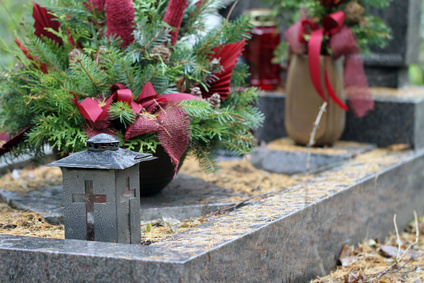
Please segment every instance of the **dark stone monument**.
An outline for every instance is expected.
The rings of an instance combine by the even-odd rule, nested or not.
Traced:
[[[410,64],[418,61],[420,45],[420,37],[419,32],[422,0],[393,0],[387,10],[371,10],[373,14],[382,18],[392,31],[392,38],[385,49],[371,48],[372,54],[364,56],[365,70],[368,80],[369,86],[391,87],[396,88],[404,86],[408,83],[408,67]]]
[[[259,97],[257,106],[261,112],[265,114],[265,120],[263,124],[260,128],[256,130],[255,135],[259,142],[269,142],[276,139],[287,136],[284,119],[285,119],[285,95],[278,93],[268,92]]]

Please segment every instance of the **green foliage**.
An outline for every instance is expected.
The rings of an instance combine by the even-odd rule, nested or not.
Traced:
[[[135,138],[129,139],[124,142],[120,142],[125,146],[126,149],[145,153],[152,153],[156,152],[156,149],[158,145],[160,145],[157,134],[155,133],[149,133]],[[124,140],[123,137],[120,137],[122,141]]]
[[[117,102],[111,105],[108,112],[110,117],[112,120],[119,119],[119,122],[124,125],[125,128],[131,124],[134,123],[135,119],[135,113],[127,103],[122,101],[117,101]]]
[[[36,60],[28,60],[19,49],[16,55],[23,65],[19,68],[11,69],[3,67],[0,71],[0,128],[13,136],[30,125],[34,125],[25,136],[25,142],[14,149],[15,154],[27,153],[29,149],[37,155],[41,154],[46,143],[63,152],[79,151],[85,148],[86,130],[93,126],[82,115],[75,104],[74,94],[80,103],[89,96],[101,107],[105,106],[115,84],[121,83],[132,92],[134,102],[147,82],[151,82],[158,95],[179,92],[176,88],[177,79],[184,79],[188,92],[195,86],[207,88],[208,82],[215,78],[213,74],[223,68],[218,61],[212,64],[209,58],[210,50],[221,45],[236,42],[249,37],[250,24],[244,16],[232,22],[222,19],[217,29],[207,29],[204,18],[211,13],[217,15],[215,8],[221,5],[220,0],[205,0],[198,6],[191,1],[186,11],[177,44],[170,48],[169,44],[171,28],[162,21],[168,2],[167,0],[156,0],[136,1],[135,6],[136,16],[133,43],[126,47],[121,47],[121,41],[114,37],[105,37],[105,13],[87,9],[82,1],[61,0],[58,8],[56,0],[51,0],[49,8],[61,24],[59,31],[48,30],[60,37],[63,43],[59,44],[45,37],[39,38],[33,34],[32,24],[25,24],[27,34],[21,41]],[[233,88],[227,99],[222,101],[220,109],[215,109],[205,100],[194,100],[184,101],[179,104],[189,116],[191,134],[189,152],[199,158],[201,165],[208,171],[218,170],[213,157],[213,150],[220,147],[239,154],[248,153],[254,144],[253,130],[260,126],[264,118],[254,105],[258,94],[255,88],[244,88],[247,66],[238,63],[232,74]],[[127,149],[143,152],[154,152],[160,143],[156,133],[145,134],[125,140],[125,131],[135,120],[136,114],[126,102],[114,101],[108,109],[108,122]],[[170,61],[166,61],[158,54],[153,54],[152,49],[159,45],[163,48],[169,47]],[[47,73],[43,73],[39,68],[41,63],[47,65]],[[136,115],[153,115],[145,112]]]
[[[26,10],[27,10],[31,7],[32,1],[28,0],[1,0],[0,5],[0,65],[11,67],[16,63],[13,56],[13,51],[17,48],[13,41],[16,36],[22,34],[24,29],[22,25],[19,24],[21,20],[22,20]]]

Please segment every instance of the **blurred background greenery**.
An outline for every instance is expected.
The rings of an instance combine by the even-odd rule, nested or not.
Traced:
[[[20,23],[23,19],[32,21],[31,17],[32,9],[32,0],[0,0],[0,65],[11,67],[16,63],[13,53],[8,52],[8,51],[17,49],[13,41],[19,34],[19,29],[23,29]],[[422,44],[421,42],[420,62],[417,64],[412,64],[409,69],[410,81],[413,84],[424,85],[424,29],[424,9],[422,9],[421,24],[421,31],[420,35]],[[36,1],[41,4],[46,1]]]
[[[11,67],[16,61],[13,54],[8,52],[9,49],[15,49],[14,42],[13,42],[22,27],[19,23],[23,19],[25,14],[28,18],[32,11],[32,1],[28,0],[0,0],[0,64],[4,66]]]
[[[421,41],[419,63],[415,64],[412,64],[409,69],[410,82],[414,84],[423,85],[424,85],[424,0],[422,1],[423,3],[421,13],[420,34]]]

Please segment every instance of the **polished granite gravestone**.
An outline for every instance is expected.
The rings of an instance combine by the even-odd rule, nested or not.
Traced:
[[[419,214],[424,213],[424,151],[389,152],[379,149],[359,156],[335,168],[319,173],[307,181],[299,184],[225,215],[211,219],[196,227],[148,246],[40,238],[0,235],[0,270],[3,280],[11,282],[49,282],[53,281],[94,282],[306,282],[315,277],[324,275],[334,268],[343,244],[351,245],[361,241],[366,237],[382,239],[393,229],[393,215],[397,214],[397,226],[402,230],[413,217],[413,209]]]
[[[151,197],[143,197],[141,200],[141,220],[146,221],[168,217],[175,218],[181,220],[197,217],[216,211],[234,204],[235,203],[227,200],[236,197],[245,198],[248,196],[203,181],[203,180],[179,173],[176,178],[159,194]],[[43,187],[38,190],[32,190],[25,193],[10,192],[0,189],[0,199],[11,206],[20,209],[36,212],[43,216],[49,223],[54,224],[63,223],[63,186],[51,186],[49,187]]]
[[[387,10],[371,9],[371,13],[380,17],[392,31],[392,38],[389,42],[388,46],[383,49],[372,47],[370,55],[364,56],[365,72],[370,86],[391,87],[404,87],[408,82],[408,66],[412,63],[417,63],[418,61],[420,46],[420,21],[422,0],[394,0],[390,2],[390,6]]]
[[[346,121],[346,126],[343,134],[340,140],[355,141],[375,144],[379,147],[384,147],[395,144],[407,144],[413,148],[419,149],[424,147],[424,89],[416,87],[402,88],[404,89],[374,88],[369,89],[373,95],[375,104],[375,109],[362,118],[356,118],[352,112],[347,112]],[[273,140],[287,136],[284,125],[285,101],[284,93],[267,92],[259,98],[258,106],[266,117],[263,127],[259,129],[255,132],[255,137],[261,142],[269,142]]]

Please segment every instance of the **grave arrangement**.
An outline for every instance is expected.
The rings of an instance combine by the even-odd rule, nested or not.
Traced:
[[[359,117],[364,116],[374,105],[363,67],[363,61],[360,55],[361,50],[366,51],[369,45],[385,46],[390,35],[389,31],[380,18],[373,16],[369,13],[369,7],[388,7],[388,1],[335,1],[312,0],[308,1],[269,1],[279,8],[282,15],[287,15],[287,8],[292,11],[301,8],[295,23],[291,17],[291,26],[285,31],[285,37],[290,51],[289,66],[286,85],[285,127],[289,136],[298,143],[306,145],[309,141],[309,137],[312,130],[313,123],[318,115],[320,106],[325,101],[326,110],[322,116],[322,122],[316,133],[315,140],[315,145],[324,145],[331,144],[340,138],[345,126],[345,112],[349,109],[345,102],[346,98],[345,93],[349,97],[350,109]]]
[[[420,151],[408,151],[406,145],[389,149],[376,149],[371,145],[342,143],[329,148],[308,148],[312,155],[311,162],[316,164],[311,175],[300,175],[302,168],[290,176],[262,171],[252,167],[244,167],[239,160],[221,175],[211,177],[195,171],[191,165],[192,157],[186,160],[189,169],[181,168],[182,173],[154,201],[160,206],[150,207],[141,201],[142,233],[151,236],[142,238],[142,245],[96,242],[63,239],[63,226],[51,227],[36,214],[27,214],[22,226],[10,220],[18,213],[0,203],[1,217],[6,225],[0,225],[0,251],[5,255],[0,262],[0,269],[9,280],[24,280],[30,277],[36,280],[110,281],[189,282],[272,282],[303,282],[325,274],[334,267],[343,244],[352,245],[367,236],[382,239],[390,229],[394,213],[398,214],[398,224],[401,229],[410,221],[410,211],[415,208],[421,216],[423,212],[422,168],[424,163],[424,153]],[[117,126],[128,118],[123,110],[121,118],[111,119],[112,110],[118,106],[134,111],[132,107],[156,107],[156,113],[140,112],[128,129],[144,116],[142,122],[160,121],[168,113],[182,113],[190,119],[191,134],[207,133],[199,127],[208,125],[201,116],[191,115],[190,108],[206,102],[196,98],[174,105],[170,94],[157,89],[158,82],[153,80],[137,86],[142,98],[125,100],[133,91],[122,86],[130,82],[111,82],[107,85],[92,84],[91,94],[85,98],[72,76],[76,72],[86,72],[80,65],[99,70],[93,78],[96,82],[102,71],[112,78],[111,62],[103,58],[104,48],[95,49],[97,36],[76,40],[71,48],[70,38],[76,30],[71,30],[74,19],[70,16],[74,6],[70,5],[65,8],[46,7],[56,15],[64,29],[47,29],[67,43],[70,50],[82,48],[83,55],[76,55],[70,62],[67,53],[61,53],[69,66],[62,75],[54,66],[43,68],[43,57],[36,48],[41,40],[22,42],[22,46],[31,47],[31,63],[18,72],[23,78],[9,73],[6,78],[12,80],[32,80],[35,72],[43,86],[60,85],[54,80],[65,78],[68,73],[74,80],[61,88],[59,93],[73,91],[65,97],[74,111],[68,117],[81,121],[81,133],[90,128],[94,135],[102,123]],[[95,182],[78,182],[79,192],[72,195],[72,203],[80,206],[79,217],[88,232],[103,221],[95,215],[110,197],[121,205],[109,210],[121,213],[122,224],[131,224],[121,229],[128,241],[139,228],[131,221],[131,203],[140,204],[132,186],[135,182],[131,179],[115,191],[115,198],[118,194],[123,198],[113,199],[113,183],[108,193],[96,190]],[[143,58],[125,67],[141,70],[150,64],[161,66],[153,76],[159,76],[164,69],[176,71],[168,79],[178,86],[180,74],[172,62],[174,53],[183,50],[192,39],[181,37],[185,25],[181,25],[176,44],[163,44],[172,54],[169,62],[161,55],[147,54],[140,47],[134,32],[134,41],[124,48],[110,36],[102,39],[116,45],[113,52]],[[176,191],[182,191],[186,199],[180,199],[180,209],[192,212],[196,209],[202,216],[192,220],[182,220],[180,232],[177,221],[164,217],[147,219],[148,213],[168,211],[174,213],[175,198],[181,198]],[[222,128],[246,122],[226,104],[231,99],[230,95],[220,102],[220,110],[208,105],[204,114],[215,118],[224,105],[232,118],[222,121],[222,116],[216,117]],[[38,85],[29,89],[24,101],[13,101],[35,107],[53,108],[60,104],[56,92],[50,91],[46,93],[58,101],[47,104],[44,97],[31,96],[42,87]],[[163,2],[153,0],[134,5],[135,11],[149,7],[151,13],[167,15],[168,7],[178,8],[177,1]],[[298,147],[286,139],[267,144],[269,149],[304,155],[306,147]],[[14,139],[5,138],[4,152],[21,139],[35,141],[37,125],[31,126]],[[23,194],[0,189],[0,198],[10,205],[24,200]],[[195,83],[211,88],[213,81],[195,81],[194,73],[185,74],[186,87],[193,89]],[[92,13],[101,20],[96,5],[103,6],[101,2],[93,1],[91,7],[80,6],[78,13]],[[277,169],[272,158],[277,153],[273,152],[270,157],[261,158],[258,167]],[[420,95],[419,105],[408,102],[408,108],[417,109],[411,119],[413,125],[420,120],[418,106],[424,102]],[[125,140],[125,132],[116,135],[124,140],[123,144],[132,149],[134,137]],[[98,98],[93,94],[95,87],[107,89],[108,94]],[[93,25],[90,35],[100,34],[93,15],[88,23]],[[159,227],[173,231],[165,235],[155,234]],[[220,42],[215,53],[220,53],[229,42]],[[188,5],[186,9],[196,9],[209,1],[202,1],[197,5]],[[49,190],[39,189],[51,199],[55,189]],[[205,57],[205,66],[212,67],[213,58]],[[56,112],[47,112],[43,119],[52,119],[47,115],[57,116]],[[202,43],[218,40],[213,34]],[[80,63],[93,57],[92,65]],[[174,97],[190,95],[181,90]],[[157,133],[156,146],[161,142],[161,134]],[[13,94],[24,92],[26,88],[18,88]],[[110,2],[106,1],[106,22]],[[288,158],[284,158],[289,166],[295,163]],[[211,188],[213,195],[201,194]],[[149,25],[154,17],[147,12]],[[208,68],[219,81],[219,74]],[[203,182],[194,178],[195,174],[203,178]],[[217,203],[210,202],[211,196],[217,199]],[[149,32],[140,27],[137,32]],[[183,23],[192,19],[184,16]],[[239,71],[235,66],[232,77]],[[320,162],[322,156],[329,162]],[[16,151],[24,146],[20,142]],[[96,238],[103,233],[94,232]],[[209,186],[202,191],[199,186]],[[62,205],[56,202],[56,207],[60,209]],[[273,110],[282,111],[274,105]],[[235,89],[243,92],[250,89]],[[26,237],[21,235],[48,237]],[[55,44],[59,49],[65,47]]]
[[[43,154],[46,142],[55,150],[65,154],[83,150],[86,139],[100,133],[106,133],[119,137],[126,149],[142,152],[157,152],[167,164],[154,166],[154,180],[166,180],[156,191],[164,187],[175,175],[182,160],[186,154],[194,154],[206,170],[213,171],[217,169],[212,154],[213,149],[219,147],[239,154],[249,152],[255,143],[252,131],[262,123],[263,116],[254,105],[258,92],[255,88],[245,88],[246,67],[237,60],[249,35],[250,23],[243,17],[231,22],[218,16],[216,11],[220,1],[212,0],[199,1],[175,0],[145,1],[141,3],[119,0],[115,1],[63,1],[58,7],[53,0],[50,7],[42,7],[34,3],[33,13],[34,23],[24,23],[27,34],[15,41],[23,53],[17,55],[20,61],[13,70],[3,69],[1,73],[1,127],[8,135],[3,135],[2,153],[11,151],[14,156],[29,152],[37,156]],[[213,29],[206,21],[210,15],[215,16],[217,22]]]

